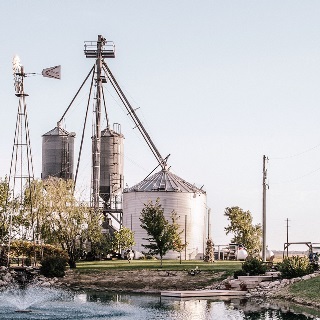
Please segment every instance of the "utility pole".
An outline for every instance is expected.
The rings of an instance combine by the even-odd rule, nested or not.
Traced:
[[[208,239],[210,239],[210,218],[211,208],[208,208]]]
[[[262,260],[265,261],[266,261],[266,197],[267,181],[266,183],[267,177],[267,173],[266,164],[268,160],[268,157],[264,155],[263,158],[263,197],[262,224],[262,230],[263,234],[262,241]]]
[[[289,231],[288,233],[289,229],[288,221],[289,221],[287,217],[286,222],[286,232],[287,230],[286,237],[287,235],[286,239],[287,237],[286,243],[287,241],[287,249],[286,247],[287,254],[287,258],[288,256],[288,248],[289,244],[288,246],[289,240]]]
[[[187,260],[187,215],[185,215],[185,228],[184,232],[185,238],[185,260]]]

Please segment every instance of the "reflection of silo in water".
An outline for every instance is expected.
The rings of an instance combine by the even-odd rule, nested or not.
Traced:
[[[113,209],[120,209],[122,206],[123,179],[123,148],[124,136],[120,133],[120,124],[114,124],[114,130],[107,128],[101,132],[101,142],[100,165],[100,197],[104,200],[106,208]]]
[[[53,129],[42,136],[42,179],[46,179],[50,176],[65,179],[73,179],[74,157],[74,143],[75,133],[73,132],[70,133],[58,126]]]
[[[141,251],[148,251],[142,246],[148,244],[146,231],[140,227],[141,223],[139,219],[144,205],[150,201],[154,204],[158,197],[163,208],[165,218],[171,222],[170,215],[173,210],[178,213],[179,218],[177,222],[179,225],[179,232],[183,231],[180,236],[183,243],[187,243],[187,247],[181,252],[182,259],[190,260],[191,259],[203,259],[206,237],[207,233],[208,219],[206,201],[206,192],[172,173],[168,170],[163,169],[145,179],[131,188],[124,189],[123,201],[124,205],[123,212],[123,225],[134,232],[135,241],[135,245],[132,250]],[[165,259],[176,259],[181,253],[170,251],[165,255]]]

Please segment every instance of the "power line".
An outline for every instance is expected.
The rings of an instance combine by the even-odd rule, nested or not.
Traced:
[[[301,179],[307,176],[311,175],[316,172],[320,171],[320,167],[303,175],[295,178],[291,179],[281,182],[276,182],[272,184],[283,184],[293,182]]]
[[[283,157],[274,157],[268,159],[272,160],[283,160],[292,158],[302,155],[311,151],[319,147],[320,147],[320,144],[318,144],[306,150],[299,153],[294,154],[289,156]]]

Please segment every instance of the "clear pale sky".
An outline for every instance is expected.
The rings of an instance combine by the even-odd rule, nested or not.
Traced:
[[[0,176],[4,177],[9,171],[18,101],[14,94],[11,65],[14,54],[19,55],[26,72],[40,72],[44,68],[62,64],[62,77],[61,81],[37,76],[25,79],[25,91],[30,95],[27,100],[32,149],[36,178],[41,175],[41,135],[54,128],[95,61],[84,58],[83,43],[87,40],[96,41],[99,33],[116,44],[116,59],[107,61],[113,73],[124,90],[163,156],[170,154],[169,162],[173,172],[188,181],[207,190],[207,204],[212,210],[212,231],[215,244],[227,244],[231,238],[223,233],[227,222],[223,212],[226,207],[235,206],[251,211],[255,224],[262,221],[262,159],[264,154],[269,157],[268,170],[269,189],[267,193],[267,243],[271,249],[282,249],[286,238],[286,219],[290,219],[289,240],[320,242],[319,226],[320,202],[320,126],[320,1],[217,1],[213,0],[139,1],[74,1],[13,0],[0,2],[1,19],[0,24]],[[125,136],[125,182],[130,186],[142,180],[157,164],[151,153],[115,98],[114,92],[106,89],[110,122],[120,122]],[[65,129],[77,132],[76,151],[79,145],[87,92],[86,88],[66,118]],[[90,141],[91,131],[90,124],[87,133],[86,150],[82,159],[79,187],[86,191],[90,185]]]

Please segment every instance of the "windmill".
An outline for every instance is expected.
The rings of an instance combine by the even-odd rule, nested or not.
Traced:
[[[14,211],[12,208],[9,213],[9,221],[8,260],[8,266],[10,263],[10,251],[12,236],[12,222],[13,216],[23,209],[24,203],[24,195],[23,197],[24,188],[27,187],[30,193],[30,199],[32,199],[32,183],[34,179],[34,171],[32,157],[29,126],[27,111],[26,97],[29,97],[24,88],[24,79],[28,76],[38,74],[36,73],[25,73],[24,68],[21,64],[20,58],[16,55],[14,56],[12,66],[13,70],[15,93],[15,95],[19,98],[13,146],[8,181],[9,186],[7,199],[9,195],[9,190],[12,190],[12,199],[18,200]],[[32,201],[30,201],[31,227],[31,237],[34,244],[40,240],[38,217],[34,215],[34,211],[32,207]],[[56,66],[54,67],[45,69],[41,72],[43,76],[52,78],[61,79],[61,66]]]

